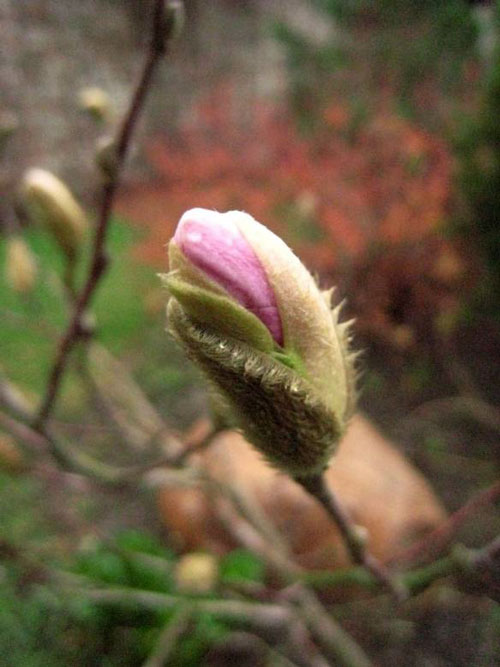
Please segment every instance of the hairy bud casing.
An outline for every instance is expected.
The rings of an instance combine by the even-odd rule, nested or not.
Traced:
[[[170,273],[163,279],[172,296],[168,306],[169,328],[222,397],[230,413],[249,441],[274,465],[295,477],[315,476],[327,466],[353,412],[356,397],[354,364],[355,356],[350,350],[349,323],[338,323],[339,308],[331,309],[331,293],[321,292],[313,278],[285,243],[246,213],[232,211],[224,214],[195,209],[184,214],[169,248]]]

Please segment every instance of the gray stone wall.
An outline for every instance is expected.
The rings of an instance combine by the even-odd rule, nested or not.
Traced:
[[[61,175],[81,194],[92,191],[95,177],[92,162],[96,130],[78,108],[77,93],[84,86],[101,86],[110,93],[119,111],[123,111],[143,56],[147,26],[152,0],[0,0],[0,42],[3,48],[0,63],[1,112],[15,112],[21,126],[1,156],[3,188],[10,189],[26,167],[36,165],[51,169]],[[242,116],[257,96],[281,97],[286,86],[283,56],[271,37],[269,26],[273,18],[287,19],[311,33],[321,36],[322,24],[306,0],[186,0],[187,25],[172,54],[161,67],[141,128],[142,133],[155,129],[172,127],[181,114],[188,112],[193,99],[204,93],[220,78],[231,77],[238,87],[239,112]]]
[[[81,87],[98,85],[108,91],[119,111],[124,109],[143,56],[147,20],[151,2],[141,0],[0,0],[0,41],[3,53],[0,62],[1,113],[12,112],[18,117],[19,129],[9,142],[3,156],[2,180],[11,186],[27,166],[35,164],[49,168],[61,174],[81,193],[91,189],[93,146],[97,131],[78,108],[77,95]],[[256,46],[258,27],[257,14],[242,3],[196,3],[188,1],[189,23],[173,54],[162,66],[148,106],[146,125],[166,125],[175,121],[176,116],[189,106],[193,95],[227,70],[237,73],[242,86],[247,88],[256,70],[256,64],[248,55]]]
[[[1,106],[15,112],[21,126],[9,143],[8,148],[13,176],[17,176],[26,166],[36,163],[59,172],[63,171],[70,181],[76,181],[87,172],[84,165],[88,158],[88,145],[92,140],[92,128],[78,109],[77,92],[83,86],[92,84],[104,86],[120,105],[126,97],[127,82],[131,79],[137,46],[131,26],[130,16],[115,3],[94,1],[48,0],[0,0],[0,37],[5,47],[0,68],[0,85],[5,94]]]

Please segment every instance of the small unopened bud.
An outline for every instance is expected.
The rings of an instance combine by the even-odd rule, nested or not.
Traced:
[[[97,140],[96,144],[95,161],[98,167],[105,178],[110,179],[115,177],[118,162],[116,142],[113,137],[107,136],[102,136]]]
[[[182,32],[185,22],[185,10],[183,0],[165,0],[165,39],[170,42],[178,38],[178,37]]]
[[[35,283],[37,267],[35,259],[29,247],[24,240],[18,237],[12,237],[7,240],[6,255],[6,279],[8,284],[15,292],[26,293],[32,290]]]
[[[112,105],[110,97],[106,91],[98,87],[87,87],[79,91],[78,96],[79,106],[92,117],[96,121],[102,123],[106,122],[111,118],[113,111]]]
[[[212,554],[199,552],[187,554],[179,559],[175,569],[175,580],[178,590],[185,593],[196,594],[205,594],[210,592],[215,588],[218,578],[218,565],[216,557]]]
[[[354,360],[356,356],[350,349],[350,323],[339,323],[339,307],[331,308],[331,292],[322,292],[310,274],[284,242],[246,213],[233,211],[223,214],[202,209],[192,209],[184,214],[169,245],[170,273],[163,279],[172,296],[168,308],[169,328],[221,395],[236,423],[250,441],[272,464],[295,477],[315,476],[324,470],[346,428],[355,406],[356,396]]]
[[[65,183],[51,173],[45,170],[35,168],[29,170],[25,175],[21,187],[21,194],[28,213],[34,221],[47,227],[50,231],[68,258],[72,261],[78,253],[85,233],[88,226],[86,215]]]

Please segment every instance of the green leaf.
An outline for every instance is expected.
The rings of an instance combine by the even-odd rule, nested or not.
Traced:
[[[220,566],[220,575],[222,583],[228,583],[237,580],[251,581],[258,582],[263,582],[265,571],[264,563],[251,552],[240,549],[231,552],[222,559]]]
[[[134,530],[128,530],[119,534],[116,539],[116,546],[127,551],[138,552],[158,556],[172,560],[174,556],[153,536],[149,534]]]

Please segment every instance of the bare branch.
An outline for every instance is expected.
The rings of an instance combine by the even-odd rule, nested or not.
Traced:
[[[165,0],[155,0],[151,28],[151,37],[149,51],[137,86],[132,98],[130,106],[119,129],[115,144],[116,150],[112,173],[104,184],[99,214],[93,244],[89,269],[85,283],[75,302],[74,311],[67,329],[60,340],[54,363],[47,384],[47,389],[34,423],[35,429],[42,432],[45,422],[51,413],[57,398],[70,353],[75,345],[83,337],[82,324],[82,317],[108,265],[108,258],[105,247],[110,220],[115,197],[119,184],[121,172],[125,161],[132,136],[144,104],[156,67],[166,50],[165,17]]]
[[[401,574],[401,579],[406,589],[410,595],[417,595],[439,579],[455,575],[464,584],[477,584],[478,579],[484,581],[485,577],[498,577],[500,562],[500,535],[480,549],[471,549],[459,544],[454,545],[446,556],[436,560],[423,567],[413,569]],[[344,585],[350,586],[357,585],[369,590],[380,589],[380,581],[372,574],[362,567],[348,570],[304,572],[300,578],[308,584],[323,589],[328,586],[337,587]],[[487,586],[482,585],[481,593],[488,595],[499,595],[499,587],[498,582],[492,589],[491,580]]]
[[[173,618],[170,619],[167,625],[161,634],[155,647],[152,653],[143,664],[143,667],[163,667],[169,660],[178,642],[186,632],[189,626],[192,614],[192,610],[190,605],[185,603],[180,603],[178,608],[175,613]]]
[[[468,502],[455,512],[444,522],[428,534],[421,540],[393,558],[392,562],[399,566],[415,564],[417,561],[428,560],[439,555],[450,543],[462,525],[480,510],[487,506],[496,503],[500,498],[500,480],[486,489],[483,489],[470,498]]]
[[[47,439],[28,426],[10,416],[0,412],[0,426],[20,442],[25,444],[32,452],[39,453],[46,453],[48,449]]]
[[[298,603],[308,627],[315,638],[328,657],[332,658],[338,664],[348,667],[369,667],[373,664],[366,654],[350,635],[335,621],[331,615],[326,613],[315,594],[302,585],[295,587],[294,596]]]

